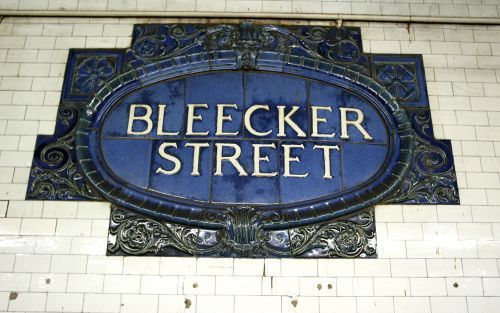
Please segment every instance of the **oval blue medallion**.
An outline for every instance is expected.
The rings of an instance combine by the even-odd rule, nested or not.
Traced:
[[[286,55],[260,53],[255,70],[240,69],[236,53],[205,53],[151,64],[124,74],[109,82],[87,106],[86,114],[80,119],[77,134],[77,157],[87,180],[106,198],[124,207],[176,222],[219,228],[229,207],[251,207],[261,211],[267,227],[287,227],[318,222],[355,211],[378,202],[392,191],[408,168],[413,139],[406,115],[389,93],[369,78],[326,62],[318,62],[315,68],[305,66],[304,58],[285,62]]]

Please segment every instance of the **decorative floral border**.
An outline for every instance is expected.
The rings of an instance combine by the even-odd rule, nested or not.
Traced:
[[[61,98],[61,102],[67,103],[84,102],[88,101],[96,91],[102,87],[107,80],[111,79],[120,73],[122,64],[123,54],[123,50],[103,50],[97,49],[93,50],[75,49],[71,49],[69,53],[64,82]]]
[[[144,216],[116,206],[112,206],[107,255],[144,255],[167,256],[242,257],[248,258],[277,257],[312,258],[376,258],[376,239],[374,213],[374,209],[370,208],[356,215],[329,222],[283,230],[269,230],[255,224],[253,236],[235,236],[231,227],[212,230],[174,224]],[[248,220],[252,221],[258,212],[251,208],[244,208],[234,212],[229,218],[231,224],[244,223]]]
[[[425,108],[429,106],[426,84],[425,83],[425,76],[423,68],[423,61],[421,55],[385,55],[377,54],[372,56],[373,70],[373,77],[386,88],[390,91],[393,96],[397,98],[402,105],[412,107],[420,107]]]

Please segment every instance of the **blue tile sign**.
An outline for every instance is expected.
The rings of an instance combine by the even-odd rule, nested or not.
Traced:
[[[433,139],[421,56],[369,55],[362,52],[360,31],[356,28],[285,27],[244,23],[240,25],[136,25],[131,49],[125,50],[71,50],[55,135],[38,137],[27,199],[106,200],[113,204],[108,254],[134,254],[257,257],[376,257],[373,205],[380,203],[459,203],[450,142]]]
[[[303,203],[316,206],[316,202],[324,203],[329,198],[349,197],[361,185],[376,185],[392,174],[396,162],[408,153],[397,151],[401,144],[401,135],[391,135],[391,129],[397,129],[398,123],[382,102],[373,97],[363,97],[333,84],[298,76],[266,71],[212,71],[208,73],[186,76],[150,84],[140,83],[135,90],[124,85],[126,92],[117,97],[118,101],[103,105],[99,109],[100,119],[94,119],[89,134],[88,148],[96,170],[103,172],[109,182],[120,186],[120,181],[142,197],[154,197],[159,205],[172,208],[195,207],[225,207],[229,205],[257,205],[267,207],[301,208]]]

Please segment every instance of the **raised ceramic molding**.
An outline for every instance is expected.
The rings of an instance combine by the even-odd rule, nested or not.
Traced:
[[[228,211],[226,227],[214,230],[204,229],[175,224],[155,219],[113,206],[111,214],[110,229],[108,240],[108,255],[115,255],[196,256],[261,258],[262,257],[329,258],[341,257],[346,258],[353,258],[357,257],[368,258],[376,257],[376,240],[374,214],[373,207],[351,217],[346,217],[333,221],[313,225],[282,230],[265,230],[261,224],[255,223],[258,211],[252,208],[239,208]],[[251,225],[250,232],[245,231]]]

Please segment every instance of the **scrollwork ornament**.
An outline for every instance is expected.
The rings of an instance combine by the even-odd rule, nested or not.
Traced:
[[[30,172],[30,180],[28,187],[27,198],[41,200],[55,200],[59,199],[70,200],[97,200],[101,199],[86,183],[76,164],[74,153],[75,128],[79,110],[75,107],[62,107],[58,112],[58,119],[60,124],[66,127],[62,132],[61,136],[54,141],[50,141],[41,145],[35,153],[35,157],[34,164]]]
[[[254,68],[256,55],[261,51],[271,51],[283,53],[302,55],[319,59],[323,59],[367,73],[368,69],[367,62],[355,37],[357,31],[346,28],[303,27],[292,30],[273,25],[254,25],[249,22],[244,22],[239,25],[231,25],[225,24],[212,26],[160,25],[143,25],[136,27],[134,40],[132,46],[127,52],[127,66],[130,68],[192,52],[205,51],[233,50],[238,52],[238,58],[241,68]]]
[[[159,60],[176,56],[185,53],[190,49],[199,45],[201,41],[201,37],[206,28],[193,27],[188,31],[185,25],[176,24],[172,25],[144,25],[136,26],[134,30],[135,37],[131,47],[126,53],[126,65],[129,69]]]
[[[137,216],[126,218],[124,211],[117,209],[113,209],[112,213],[111,222],[119,226],[115,228],[110,228],[110,236],[116,236],[114,243],[108,244],[108,251],[114,252],[120,249],[127,254],[134,255],[155,254],[168,245],[190,254],[194,254],[193,245],[198,243],[197,235],[195,230],[175,224],[164,224],[153,219]]]
[[[406,176],[402,181],[396,192],[385,200],[386,203],[407,203],[414,204],[418,203],[441,204],[439,203],[448,204],[459,203],[457,180],[454,168],[450,145],[444,141],[437,141],[433,137],[430,115],[429,110],[416,110],[411,112],[411,121],[416,140],[415,150],[410,170]]]
[[[374,214],[372,209],[369,213],[360,214],[361,224],[344,221],[339,221],[327,223],[317,226],[304,227],[295,230],[291,230],[291,241],[293,254],[297,256],[313,256],[340,257],[348,258],[374,256],[376,252],[374,244],[375,233],[374,228]]]
[[[136,53],[137,56],[143,58],[150,58],[155,56],[158,52],[157,53],[159,46],[159,40],[156,38],[152,36],[143,36],[145,37],[138,38],[136,42],[134,44],[133,48]]]
[[[336,257],[370,257],[375,256],[373,211],[358,215],[355,221],[333,221],[322,224],[285,230],[267,230],[262,225],[263,216],[260,211],[250,207],[230,208],[222,215],[215,218],[227,221],[223,228],[213,230],[192,227],[161,221],[134,213],[118,207],[112,207],[108,249],[108,254],[149,255],[164,255],[168,249],[174,249],[184,255],[202,256],[263,257],[302,257],[306,256],[331,258]]]

